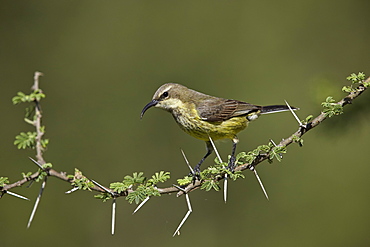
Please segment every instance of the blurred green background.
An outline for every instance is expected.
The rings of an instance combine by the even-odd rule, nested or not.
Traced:
[[[18,91],[29,92],[35,70],[44,72],[40,85],[48,96],[42,103],[46,136],[50,141],[45,157],[56,169],[72,173],[76,166],[86,175],[105,185],[114,182],[135,171],[144,171],[147,176],[159,170],[171,171],[172,179],[163,186],[169,186],[188,171],[179,149],[184,149],[192,165],[196,164],[205,152],[204,143],[185,134],[177,127],[170,114],[154,109],[147,112],[143,120],[139,119],[141,109],[151,98],[156,89],[165,82],[175,81],[211,95],[242,100],[256,104],[282,104],[285,100],[301,109],[298,113],[301,118],[320,113],[320,104],[328,94],[338,99],[344,95],[340,90],[345,83],[346,76],[353,72],[363,71],[369,75],[370,2],[363,0],[341,1],[293,0],[277,1],[95,1],[0,1],[0,109],[2,116],[0,132],[1,164],[0,176],[8,176],[12,182],[21,178],[21,172],[35,171],[36,167],[28,159],[35,152],[18,150],[12,144],[18,132],[32,130],[23,120],[25,105],[12,106],[11,99]],[[42,246],[226,246],[370,246],[369,181],[370,168],[366,154],[370,137],[369,122],[369,91],[345,109],[345,114],[328,120],[304,137],[304,147],[290,146],[282,162],[259,165],[258,170],[270,197],[270,202],[265,199],[252,173],[246,172],[246,179],[229,184],[229,202],[223,204],[222,193],[197,191],[190,196],[194,211],[183,227],[180,236],[171,237],[186,211],[185,198],[168,195],[152,199],[135,215],[130,215],[136,206],[127,204],[123,198],[118,199],[116,235],[110,236],[111,202],[102,203],[87,192],[64,194],[71,186],[54,178],[50,179],[31,228],[27,230],[26,225],[40,185],[18,188],[13,191],[31,198],[31,203],[6,195],[1,201],[1,246],[19,246],[27,244]],[[241,133],[238,151],[248,151],[272,138],[277,142],[297,130],[297,124],[289,113],[264,116],[251,124],[248,130]],[[224,158],[229,152],[232,144],[227,141],[216,144]]]

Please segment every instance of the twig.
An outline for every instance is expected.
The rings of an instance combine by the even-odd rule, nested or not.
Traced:
[[[46,163],[43,157],[43,153],[44,149],[43,149],[41,140],[44,133],[41,129],[41,121],[42,117],[41,108],[40,104],[38,100],[35,100],[36,107],[35,108],[35,116],[36,114],[35,126],[37,135],[36,136],[36,157],[39,163],[42,165]],[[39,87],[39,80],[40,76],[43,76],[43,73],[39,72],[35,72],[34,79],[34,84],[32,88],[32,89],[36,91],[36,90],[41,91]]]
[[[293,143],[295,138],[299,138],[312,129],[316,127],[321,123],[328,118],[325,113],[321,113],[315,118],[304,126],[300,128],[290,136],[282,140],[277,146],[279,147],[288,146]],[[169,187],[165,188],[156,188],[160,194],[164,194],[177,193],[177,196],[181,196],[185,193],[188,193],[199,188],[203,183],[199,181],[194,181],[196,182],[188,185],[182,190],[174,186]],[[337,104],[343,107],[351,103],[367,89],[363,84],[360,84],[354,92],[350,92],[346,97],[336,103]],[[38,177],[39,173],[35,172],[30,176],[18,181],[11,184],[6,184],[0,191],[4,191],[9,190],[16,187],[21,186],[31,180],[33,180]],[[261,163],[269,158],[269,154],[264,156],[259,156],[254,160],[253,164],[246,163],[238,166],[235,169],[235,171],[243,171],[251,168],[251,166],[255,167]],[[48,169],[48,176],[55,177],[72,184],[73,183],[73,179],[68,178],[64,172],[59,172],[53,169]],[[115,192],[107,188],[103,189],[97,186],[90,189],[99,192],[104,192],[107,190],[113,193]],[[115,193],[115,197],[126,196],[134,190],[130,189],[119,194]],[[365,80],[366,83],[370,82],[370,77]],[[38,160],[40,164],[44,164],[39,160]],[[221,175],[219,179],[224,179]]]

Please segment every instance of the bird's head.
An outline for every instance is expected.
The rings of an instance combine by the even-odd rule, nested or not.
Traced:
[[[183,105],[183,101],[184,95],[186,98],[186,96],[190,90],[186,87],[179,84],[173,83],[166,83],[157,89],[152,99],[142,110],[141,114],[141,118],[142,118],[145,112],[150,108],[154,106],[168,111],[171,112],[175,109]]]

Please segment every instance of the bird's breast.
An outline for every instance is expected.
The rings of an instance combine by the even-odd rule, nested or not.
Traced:
[[[171,113],[178,124],[185,132],[194,137],[208,142],[210,136],[213,140],[224,139],[233,139],[236,135],[239,132],[247,127],[248,121],[245,116],[238,117],[234,117],[224,121],[216,122],[209,122],[201,119],[194,105],[183,105],[183,106],[173,110]]]

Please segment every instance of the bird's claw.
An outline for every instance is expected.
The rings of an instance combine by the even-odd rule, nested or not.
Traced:
[[[189,173],[189,176],[191,176],[194,178],[192,179],[193,185],[197,180],[199,181],[201,180],[200,173],[200,168],[201,167],[197,166]]]

